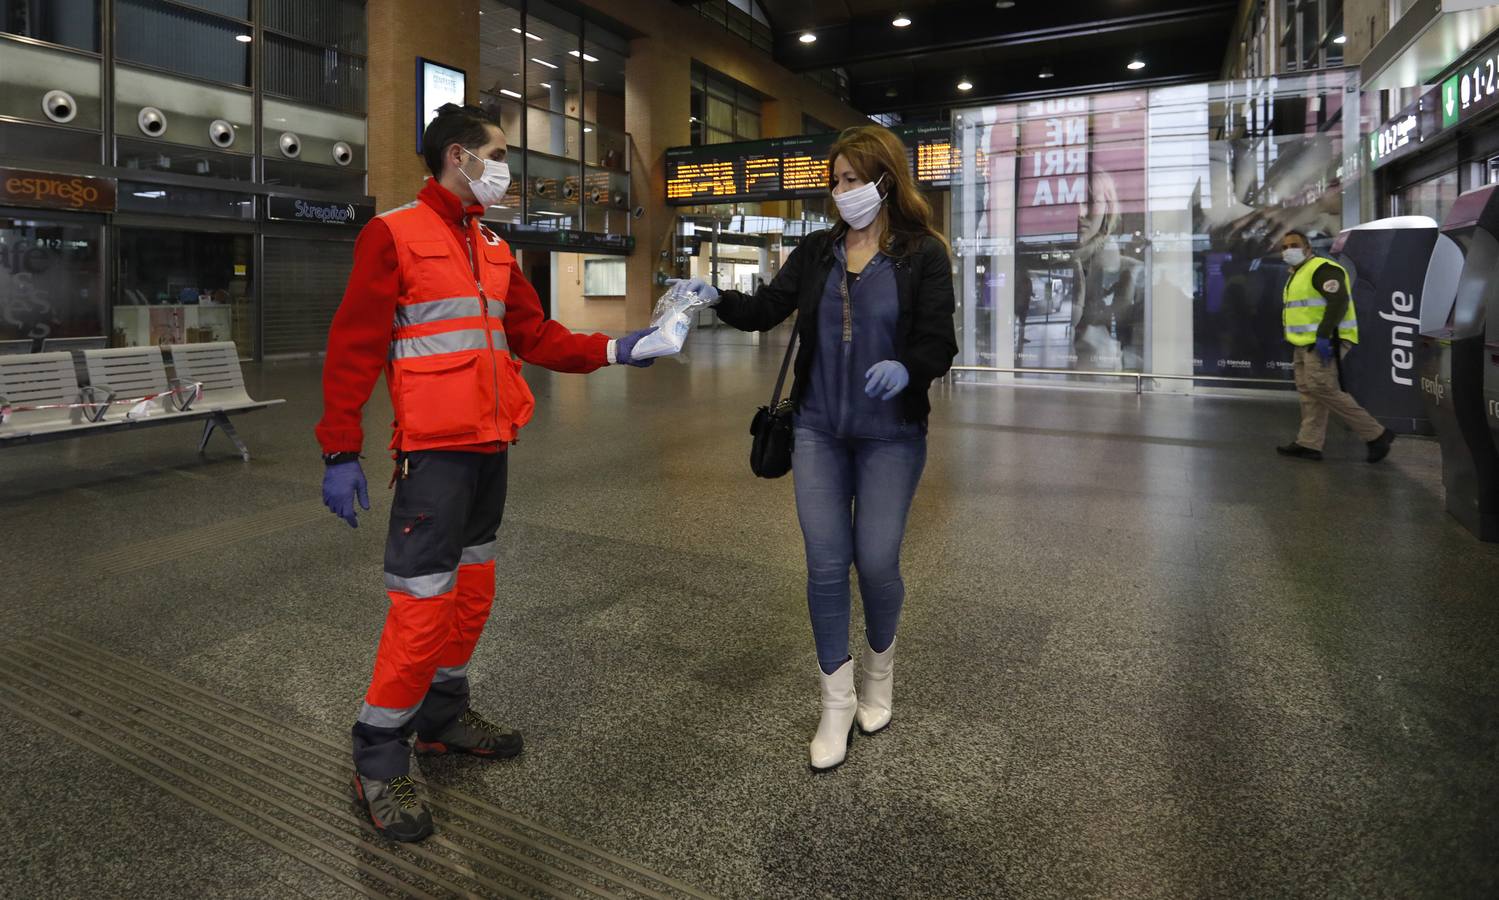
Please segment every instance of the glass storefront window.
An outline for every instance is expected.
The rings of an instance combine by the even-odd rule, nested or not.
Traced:
[[[27,218],[0,216],[0,340],[41,339],[63,337],[91,337],[104,335],[101,251],[103,226],[67,223]]]
[[[245,24],[158,0],[116,0],[116,54],[118,58],[190,76],[223,83],[248,85],[250,72],[250,45],[237,40],[249,31]]]
[[[1430,217],[1441,223],[1458,195],[1459,181],[1458,172],[1454,170],[1403,188],[1396,193],[1396,215],[1416,215]]]
[[[1056,99],[961,110],[954,117],[967,176],[954,183],[954,245],[959,257],[961,363],[966,365],[1079,372],[1132,372],[1286,380],[1291,373],[1280,324],[1280,297],[1287,273],[1276,252],[1279,237],[1292,228],[1308,232],[1316,249],[1325,250],[1344,224],[1343,100],[1349,72],[1337,71],[1265,81],[1214,83]]]
[[[253,240],[251,235],[148,229],[122,228],[119,232],[119,280],[114,302],[112,346],[169,346],[174,344],[234,340],[242,356],[254,355],[255,304],[253,290]]]
[[[97,53],[100,48],[99,28],[100,16],[100,0],[0,0],[0,31]]]

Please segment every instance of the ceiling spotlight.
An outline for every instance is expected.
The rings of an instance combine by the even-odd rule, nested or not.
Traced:
[[[804,32],[798,38],[801,43],[808,44],[816,42],[817,36],[811,32]]]
[[[908,16],[901,14],[892,20],[892,26],[899,28],[904,28],[909,26],[912,24],[912,20]]]
[[[1048,79],[1054,77],[1055,74],[1053,70],[1050,66],[1043,66],[1037,76],[1042,79]]]
[[[1146,68],[1146,63],[1142,60],[1138,58],[1131,60],[1127,65],[1127,69],[1134,71],[1138,71]]]
[[[1347,38],[1345,34],[1341,34],[1332,39],[1332,43],[1342,45],[1347,43]]]
[[[1015,7],[1015,0],[998,0],[995,4],[995,9],[1009,9]]]
[[[973,88],[973,84],[965,78],[957,84],[957,89],[960,91],[968,91]]]
[[[241,43],[251,43],[253,39],[251,35],[247,34],[239,34],[235,36],[235,40]]]

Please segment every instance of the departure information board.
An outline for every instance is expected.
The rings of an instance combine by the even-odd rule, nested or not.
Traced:
[[[819,196],[828,192],[827,155],[838,134],[822,134],[746,142],[671,148],[666,151],[667,180],[666,199],[668,204],[684,205],[805,198]],[[960,168],[960,160],[952,141],[951,127],[945,124],[900,127],[892,130],[903,140],[919,187],[930,189],[947,188]]]

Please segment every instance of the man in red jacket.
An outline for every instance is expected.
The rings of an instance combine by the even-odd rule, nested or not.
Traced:
[[[357,528],[356,500],[368,511],[368,489],[360,464],[362,410],[383,370],[394,406],[395,491],[385,552],[384,581],[390,604],[365,701],[353,729],[354,792],[380,833],[400,841],[420,841],[432,832],[431,816],[409,776],[410,734],[419,754],[465,753],[493,759],[515,756],[523,748],[520,734],[491,723],[469,708],[467,665],[495,600],[495,541],[506,497],[508,446],[531,417],[535,401],[520,373],[520,360],[561,372],[588,373],[611,363],[646,367],[652,360],[633,360],[632,349],[648,328],[615,341],[602,334],[579,335],[544,317],[538,296],[522,275],[506,243],[479,221],[486,208],[502,200],[509,184],[505,133],[480,110],[448,104],[423,133],[423,155],[432,174],[414,203],[378,216],[358,236],[349,284],[330,331],[323,376],[324,414],[315,431],[325,456],[324,501],[333,512]]]

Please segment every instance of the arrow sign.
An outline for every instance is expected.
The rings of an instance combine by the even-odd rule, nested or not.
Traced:
[[[1447,128],[1457,124],[1460,116],[1458,102],[1460,76],[1454,75],[1445,81],[1442,86],[1442,128]]]

